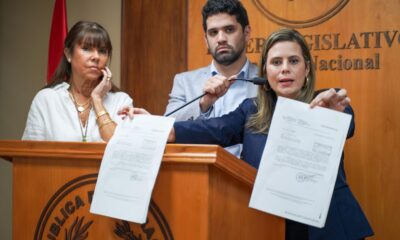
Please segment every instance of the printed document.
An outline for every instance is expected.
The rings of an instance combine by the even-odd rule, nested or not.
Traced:
[[[116,130],[113,137],[107,145],[101,165],[90,210],[93,213],[138,223],[145,223],[152,192],[161,162],[167,139],[174,122],[174,118],[146,115],[135,115],[133,120],[127,119],[117,126]]]
[[[266,143],[255,182],[249,206],[256,209],[302,223],[321,228],[325,225],[327,215],[337,175],[339,165],[344,145],[351,120],[351,115],[329,109],[318,107],[311,109],[308,104],[293,100],[279,97],[276,106]]]

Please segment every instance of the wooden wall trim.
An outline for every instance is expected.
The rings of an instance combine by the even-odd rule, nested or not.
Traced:
[[[150,1],[142,0],[123,0],[122,2],[121,59],[121,88],[133,98],[135,106],[145,108],[154,114],[163,114],[168,101],[168,96],[172,87],[174,74],[187,70],[187,21],[188,12],[187,5],[187,0],[172,0],[168,1],[160,0],[154,0]]]

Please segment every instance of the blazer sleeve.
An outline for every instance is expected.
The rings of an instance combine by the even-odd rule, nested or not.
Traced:
[[[170,94],[168,103],[165,114],[169,113],[183,105],[193,99],[189,99],[193,94],[190,93],[191,89],[193,91],[196,86],[190,86],[189,79],[185,78],[183,74],[177,74],[174,79],[173,86]],[[199,105],[199,100],[194,102],[177,111],[177,112],[171,115],[171,116],[175,117],[177,121],[181,121],[190,120],[196,119],[201,113]],[[188,90],[188,87],[193,88]],[[201,95],[201,88],[200,93]]]
[[[354,134],[355,130],[354,112],[351,106],[349,105],[345,108],[344,112],[351,115],[352,117],[349,128],[347,135],[347,139],[351,138]]]
[[[246,120],[253,101],[251,99],[247,99],[235,110],[227,114],[220,117],[208,119],[201,119],[194,121],[188,121],[176,122],[174,125],[175,131],[176,143],[212,144],[217,144],[223,147],[234,145],[242,142]]]

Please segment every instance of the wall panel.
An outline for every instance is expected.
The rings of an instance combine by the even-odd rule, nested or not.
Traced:
[[[122,89],[128,93],[133,97],[135,106],[139,106],[145,108],[155,114],[163,114],[167,103],[168,95],[172,86],[172,81],[175,74],[186,69],[186,41],[187,7],[186,0],[175,0],[171,1],[157,0],[148,1],[144,0],[124,0],[122,12],[122,47],[121,53],[122,57],[121,72],[122,77],[121,84]]]

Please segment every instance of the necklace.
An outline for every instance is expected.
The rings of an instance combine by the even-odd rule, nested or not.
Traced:
[[[78,119],[80,124],[80,128],[81,132],[82,142],[87,142],[87,131],[89,122],[89,118],[90,114],[89,112],[88,117],[86,121],[86,122],[84,127],[79,117],[79,111],[78,113]]]
[[[80,114],[83,112],[87,109],[89,108],[89,110],[90,110],[92,105],[90,103],[89,106],[85,108],[84,106],[88,104],[90,100],[86,103],[82,105],[78,105],[73,96],[72,92],[68,91],[69,93],[69,95],[72,101],[74,102],[75,108],[77,111],[78,120],[80,125],[81,136],[82,138],[82,142],[87,142],[87,131],[89,122],[90,112],[91,111],[89,111],[87,119],[84,127],[80,116]]]
[[[88,109],[90,106],[91,108],[91,104],[89,104],[90,102],[90,97],[87,102],[83,104],[78,104],[71,90],[68,91],[70,97],[75,105],[78,112],[81,113]]]

